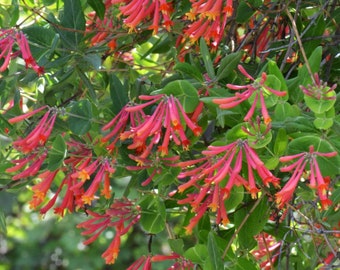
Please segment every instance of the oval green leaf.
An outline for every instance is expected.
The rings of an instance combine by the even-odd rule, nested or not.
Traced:
[[[142,212],[140,222],[141,225],[145,231],[152,234],[156,234],[162,231],[165,227],[166,215],[166,211],[164,203],[158,197],[151,195],[144,197],[144,199],[140,202],[140,206],[142,210]]]

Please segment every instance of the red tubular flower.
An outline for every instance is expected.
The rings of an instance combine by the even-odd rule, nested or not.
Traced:
[[[29,153],[35,150],[39,147],[44,146],[50,135],[52,131],[57,115],[56,111],[52,108],[47,111],[40,121],[36,126],[25,138],[19,139],[13,142],[13,146],[18,150],[24,153]],[[10,123],[15,123],[23,120],[34,115],[47,107],[44,105],[43,107],[23,115],[15,117],[9,120]]]
[[[66,174],[66,167],[59,169],[64,172],[66,175],[58,187],[56,191],[52,190],[54,194],[52,198],[40,209],[40,213],[44,215],[56,204],[57,200],[61,202],[54,209],[54,213],[64,217],[65,211],[72,212],[78,208],[83,207],[84,203],[82,200],[82,196],[84,193],[83,182],[89,180],[87,177],[90,178],[85,169],[84,174],[80,174],[78,179],[78,172],[86,168],[90,171],[88,168],[89,164],[92,160],[92,151],[85,145],[76,141],[71,140],[67,142],[69,157],[64,160],[64,163],[74,171],[69,172]],[[34,194],[30,204],[32,208],[35,208],[42,203],[39,199],[37,195],[46,190],[52,183],[54,172],[46,171],[37,176],[41,179],[41,182],[32,187]],[[65,190],[61,199],[60,194],[63,189]],[[91,173],[91,174],[95,171],[95,167]],[[79,169],[79,171],[75,170]]]
[[[255,199],[259,190],[256,185],[254,170],[265,185],[270,183],[277,185],[279,179],[273,176],[271,172],[265,167],[263,162],[259,158],[255,151],[249,147],[247,140],[240,139],[232,143],[224,146],[209,146],[207,150],[201,152],[205,157],[196,160],[192,160],[178,163],[177,165],[182,168],[182,172],[178,176],[179,179],[189,179],[178,187],[178,192],[183,192],[190,187],[195,186],[199,191],[196,193],[189,193],[185,199],[178,201],[179,204],[190,204],[197,215],[190,220],[190,224],[186,227],[187,233],[191,233],[192,229],[197,223],[204,213],[209,207],[212,212],[217,212],[216,221],[218,225],[221,221],[225,226],[229,221],[226,212],[224,202],[229,196],[231,189],[235,186],[243,185],[250,192],[251,196]],[[248,181],[242,177],[243,157],[245,157],[247,163]],[[192,168],[193,164],[197,167]]]
[[[185,132],[185,126],[193,132],[195,136],[199,136],[201,133],[201,128],[188,117],[178,99],[172,96],[167,96],[160,94],[162,95],[150,96],[139,96],[140,99],[149,101],[143,104],[125,108],[126,112],[135,112],[155,103],[159,101],[159,102],[152,115],[146,118],[144,122],[128,131],[124,132],[121,136],[121,139],[130,138],[134,141],[127,147],[130,149],[143,149],[140,158],[144,159],[148,157],[152,149],[155,145],[160,144],[161,139],[163,140],[159,149],[162,156],[168,155],[168,148],[171,140],[178,145],[182,145],[183,149],[187,149],[190,143]],[[162,137],[163,130],[165,130],[164,134]]]
[[[17,42],[22,54],[22,56],[26,64],[26,68],[32,68],[38,75],[42,75],[44,72],[44,68],[38,65],[36,61],[33,57],[30,50],[27,38],[26,37],[22,32],[18,32],[16,35]]]
[[[17,165],[13,167],[7,169],[6,172],[14,172],[24,167],[29,166],[26,168],[21,172],[12,177],[13,180],[18,180],[29,177],[35,176],[39,171],[41,167],[47,156],[47,152],[45,151],[42,153],[34,153],[22,159],[12,161]]]
[[[121,240],[121,237],[126,234],[135,223],[139,221],[140,217],[140,211],[139,207],[132,202],[125,198],[120,200],[115,200],[108,210],[106,210],[105,214],[99,214],[90,210],[87,210],[88,215],[92,217],[91,219],[78,224],[77,228],[84,228],[82,235],[92,235],[83,243],[86,245],[90,244],[98,238],[100,234],[108,228],[113,227],[115,230],[115,235],[111,243],[107,249],[102,255],[105,260],[107,264],[114,264],[119,252]]]
[[[164,27],[169,31],[173,23],[170,18],[173,9],[171,4],[165,0],[158,0],[154,1],[144,0],[133,0],[129,1],[125,0],[111,0],[110,3],[113,4],[124,3],[119,9],[122,15],[125,17],[124,22],[127,27],[132,31],[135,30],[138,25],[145,20],[148,21],[152,18],[152,25],[148,28],[153,30],[154,34],[158,33],[159,26],[162,20]]]
[[[58,170],[52,172],[50,171],[46,171],[38,175],[38,179],[42,180],[31,188],[34,193],[32,199],[29,204],[31,208],[35,209],[37,207],[43,202],[46,196],[47,192],[48,192],[55,177],[58,172]]]
[[[191,261],[187,260],[183,257],[182,256],[175,253],[171,254],[173,255],[155,255],[151,257],[151,262],[156,262],[172,260],[176,260],[175,264],[168,268],[168,270],[187,270],[194,269],[194,265]]]
[[[199,38],[203,37],[209,45],[210,43],[213,49],[217,48],[223,36],[225,27],[227,22],[227,18],[231,16],[233,12],[233,4],[232,0],[223,1],[221,0],[216,1],[208,0],[203,1],[201,0],[191,0],[192,4],[192,8],[186,15],[189,20],[193,21],[184,32],[184,36],[188,38],[192,42],[196,42]]]
[[[0,73],[6,70],[10,62],[11,58],[16,56],[19,54],[15,53],[13,55],[12,50],[13,46],[16,42],[18,45],[23,58],[26,64],[26,68],[31,68],[39,75],[43,75],[44,71],[43,67],[39,66],[33,57],[30,50],[27,38],[21,31],[17,31],[13,29],[0,29],[0,60],[2,57],[4,61],[0,68]]]
[[[147,255],[149,256],[143,256],[138,259],[126,269],[129,270],[139,270],[141,266],[143,266],[142,270],[150,270],[152,269],[151,260],[151,255]]]
[[[337,152],[322,153],[314,151],[314,146],[310,146],[308,152],[301,153],[289,156],[285,156],[280,158],[280,162],[287,162],[292,160],[297,159],[295,162],[290,165],[281,168],[280,170],[283,172],[289,172],[294,170],[292,175],[288,181],[285,185],[276,195],[276,201],[281,208],[286,203],[290,201],[292,197],[298,183],[299,182],[307,164],[309,162],[310,170],[310,186],[317,189],[322,206],[325,208],[330,204],[330,200],[327,198],[328,184],[324,180],[324,178],[321,174],[316,158],[317,156],[328,157],[333,157],[337,155]]]
[[[115,168],[111,165],[113,164],[108,159],[104,158],[103,160],[97,159],[89,165],[88,164],[89,158],[79,166],[77,171],[70,176],[74,179],[78,179],[79,181],[70,188],[74,191],[78,190],[83,187],[86,180],[92,181],[84,193],[81,198],[83,204],[89,204],[95,199],[95,195],[99,188],[102,183],[103,188],[102,189],[102,193],[107,199],[111,197],[110,190],[110,183],[109,176],[115,172]],[[93,180],[90,180],[90,176],[95,174]]]
[[[0,59],[3,59],[3,63],[0,68],[0,72],[2,72],[6,70],[9,64],[11,59],[12,49],[15,42],[15,40],[12,35],[13,35],[13,30],[11,29],[0,29]]]
[[[254,82],[251,84],[242,86],[238,85],[227,84],[227,87],[233,90],[238,90],[247,89],[241,93],[237,93],[232,97],[213,99],[214,103],[218,104],[221,109],[229,109],[235,107],[241,103],[248,99],[254,94],[254,101],[252,104],[250,109],[245,117],[244,116],[244,121],[249,121],[253,115],[255,111],[259,99],[261,105],[261,109],[262,115],[264,119],[264,123],[267,125],[272,121],[268,113],[267,108],[265,103],[264,90],[280,97],[286,96],[286,92],[277,91],[267,86],[265,83],[267,76],[267,74],[263,72],[259,81],[254,79],[240,64],[238,67],[242,74]]]
[[[121,138],[122,133],[125,132],[128,127],[130,124],[129,128],[133,129],[138,125],[142,123],[146,116],[144,112],[142,110],[138,110],[133,112],[126,111],[126,109],[131,105],[125,105],[121,110],[113,119],[102,128],[102,131],[105,131],[109,129],[113,129],[111,131],[102,138],[102,142],[106,142],[110,140],[112,140],[111,142],[106,148],[111,154],[115,148],[115,146],[117,143]]]

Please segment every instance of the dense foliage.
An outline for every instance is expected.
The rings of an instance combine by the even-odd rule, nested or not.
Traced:
[[[78,224],[66,227],[68,232],[84,235],[83,244],[97,249],[84,261],[91,261],[91,256],[100,256],[101,244],[106,245],[101,255],[106,264],[114,264],[121,269],[260,269],[328,269],[339,267],[340,136],[339,93],[340,55],[340,9],[337,1],[195,0],[176,1],[156,0],[1,0],[0,11],[0,166],[2,199],[17,197],[20,202],[27,200],[29,208],[47,218],[53,213],[61,219],[75,214]],[[0,220],[1,230],[5,235],[7,223],[16,219],[3,209]],[[130,258],[119,259],[124,250],[130,250]],[[67,266],[55,259],[55,265],[61,269]],[[99,241],[109,231],[111,240]],[[62,221],[52,226],[65,226]],[[131,250],[142,250],[139,255]],[[42,220],[35,225],[43,227]]]

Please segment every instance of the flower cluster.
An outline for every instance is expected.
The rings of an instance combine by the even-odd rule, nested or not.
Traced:
[[[173,260],[177,260],[176,261],[172,266],[167,269],[170,270],[189,270],[194,269],[194,265],[191,261],[187,260],[182,256],[174,253],[175,254],[169,255],[153,255],[149,254],[148,256],[143,256],[138,259],[126,269],[129,270],[136,270],[140,269],[141,266],[143,266],[143,270],[151,270],[152,268],[152,263],[157,262]]]
[[[227,87],[233,90],[240,90],[245,89],[245,91],[241,93],[236,93],[234,97],[219,98],[213,99],[214,103],[218,104],[221,109],[229,109],[235,107],[246,100],[247,100],[252,96],[254,96],[254,100],[252,104],[250,109],[244,118],[244,121],[249,121],[253,116],[259,100],[260,103],[262,116],[263,116],[265,124],[269,124],[271,121],[267,108],[265,101],[265,95],[269,94],[273,94],[282,97],[288,93],[284,92],[275,90],[269,87],[265,84],[267,77],[267,73],[263,72],[260,80],[256,80],[240,65],[238,65],[238,69],[239,69],[241,73],[253,82],[252,84],[244,85],[243,86],[239,85],[227,84]]]
[[[13,145],[16,149],[25,154],[30,153],[35,150],[44,146],[46,142],[51,134],[57,116],[57,112],[54,108],[50,108],[44,115],[39,122],[31,132],[24,138],[20,138],[13,143]],[[47,105],[37,109],[19,116],[9,119],[9,123],[13,124],[24,120],[47,108]]]
[[[112,18],[106,13],[108,13],[108,9],[106,9],[105,15],[102,21],[98,16],[97,17],[95,12],[92,12],[88,14],[89,19],[86,23],[86,32],[90,34],[91,33],[95,32],[96,33],[91,39],[91,45],[94,46],[100,45],[105,43],[106,42],[110,50],[114,50],[116,47],[116,40],[109,34],[112,33],[114,28],[114,24]]]
[[[209,0],[204,1],[200,0],[199,1],[191,0],[192,7],[188,13],[186,13],[187,18],[192,22],[184,32],[184,36],[188,38],[192,42],[196,42],[199,38],[203,37],[209,45],[211,41],[212,47],[216,49],[221,40],[223,36],[227,21],[228,18],[232,15],[233,11],[233,0],[228,0],[224,1],[220,0],[215,1]]]
[[[140,124],[141,124],[146,117],[145,113],[141,110],[131,112],[126,110],[130,105],[128,104],[122,108],[118,114],[110,121],[102,127],[102,131],[106,132],[107,130],[112,129],[109,133],[105,134],[102,140],[103,143],[110,141],[110,144],[105,148],[111,153],[112,153],[116,145],[121,138],[120,135],[128,129],[134,129]]]
[[[320,80],[319,76],[316,72],[314,75],[314,83],[313,85],[309,85],[306,87],[301,85],[300,87],[304,94],[310,97],[314,98],[318,100],[334,100],[336,99],[336,95],[334,91],[338,85],[334,84],[330,87],[327,86],[327,83]]]
[[[148,101],[146,103],[125,108],[126,112],[136,112],[142,110],[148,106],[159,102],[154,110],[152,115],[145,118],[145,121],[141,124],[121,134],[121,140],[132,139],[132,143],[128,147],[128,149],[134,149],[139,150],[141,159],[147,158],[156,144],[161,144],[158,149],[162,156],[168,155],[168,148],[171,139],[177,145],[182,145],[183,149],[187,150],[190,144],[190,143],[185,132],[186,127],[190,129],[196,137],[201,134],[201,128],[188,117],[181,104],[176,97],[159,94],[161,95],[149,96],[140,96],[139,99]],[[150,138],[150,142],[147,142],[148,138]]]
[[[228,198],[233,186],[243,185],[250,193],[253,198],[256,198],[259,191],[256,184],[256,177],[253,171],[256,171],[263,184],[267,186],[271,183],[277,187],[279,179],[273,176],[271,172],[266,168],[254,150],[249,147],[247,140],[240,139],[232,143],[224,146],[209,146],[207,150],[201,152],[205,156],[199,159],[181,162],[177,165],[183,168],[183,170],[178,177],[182,179],[190,178],[184,183],[178,186],[178,191],[181,193],[190,187],[197,187],[198,192],[187,194],[187,198],[178,201],[179,204],[185,204],[189,203],[196,214],[191,220],[189,225],[186,228],[187,233],[191,233],[193,228],[208,209],[217,213],[216,220],[217,225],[221,222],[225,225],[229,222],[225,208],[224,201]],[[247,181],[242,171],[243,165],[243,159],[244,155],[247,165]],[[196,168],[192,168],[195,164]]]
[[[149,29],[152,29],[155,34],[158,32],[160,23],[162,22],[163,26],[169,31],[173,23],[170,17],[173,10],[171,3],[164,0],[148,1],[150,0],[107,0],[106,2],[110,4],[122,4],[119,8],[121,15],[125,17],[124,23],[129,29],[131,31],[135,30],[140,23],[144,21],[149,21],[149,18],[152,18],[152,23]]]
[[[52,184],[58,173],[62,173],[64,177],[57,189],[45,205],[40,209],[40,213],[44,214],[54,206],[62,190],[66,189],[60,205],[54,208],[55,213],[63,216],[66,210],[73,212],[75,208],[81,208],[86,204],[90,205],[100,188],[101,194],[107,199],[111,198],[111,190],[110,177],[115,171],[115,162],[114,158],[101,157],[93,158],[92,150],[82,143],[72,140],[67,141],[68,155],[63,162],[65,166],[51,170],[44,165],[52,147],[47,142],[52,132],[58,113],[58,109],[45,106],[19,116],[11,118],[8,122],[12,124],[25,120],[35,115],[48,108],[47,112],[42,116],[34,128],[24,138],[19,138],[12,143],[14,148],[25,156],[21,158],[13,160],[14,166],[7,169],[6,172],[11,173],[17,173],[11,179],[16,180],[34,177],[37,183],[32,186],[33,196],[30,202],[30,207],[35,209],[44,203],[48,194],[51,189]]]
[[[0,29],[0,59],[3,59],[3,62],[0,68],[0,73],[7,69],[11,59],[18,56],[19,52],[13,52],[13,47],[15,43],[18,45],[23,59],[24,59],[27,68],[32,68],[38,75],[42,75],[44,72],[44,68],[38,65],[36,61],[33,57],[30,50],[27,38],[23,32],[12,29]]]
[[[320,152],[314,151],[314,146],[310,146],[309,152],[305,152],[289,156],[285,156],[278,159],[282,162],[288,162],[297,159],[295,162],[280,169],[283,172],[293,172],[287,183],[285,185],[276,195],[276,202],[281,206],[290,201],[299,182],[300,181],[305,170],[307,170],[306,166],[309,164],[310,177],[310,187],[317,189],[318,195],[320,199],[321,205],[325,209],[333,203],[328,199],[327,194],[328,188],[328,184],[325,179],[322,175],[318,164],[317,157],[325,157],[329,158],[337,155],[337,152],[322,153]]]
[[[87,214],[92,217],[92,218],[81,223],[76,226],[85,230],[81,234],[87,236],[92,235],[84,242],[85,246],[93,242],[107,229],[114,228],[115,232],[115,235],[111,243],[107,249],[102,255],[105,260],[107,264],[114,264],[120,250],[121,238],[128,233],[132,226],[138,222],[140,218],[140,209],[138,205],[135,205],[135,203],[123,197],[122,199],[114,201],[110,208],[106,210],[104,214],[97,213],[90,210],[86,210]]]
[[[24,169],[21,172],[16,174],[12,179],[17,180],[29,177],[35,176],[39,171],[41,167],[47,156],[47,149],[45,148],[45,144],[51,134],[57,115],[57,112],[51,107],[44,115],[34,129],[29,132],[24,138],[20,138],[12,143],[13,147],[18,151],[26,155],[25,157],[17,159],[12,161],[15,165],[7,169],[6,172],[10,173],[17,172],[22,169]],[[13,124],[27,119],[43,110],[47,108],[47,105],[37,109],[19,116],[9,119],[9,123]]]

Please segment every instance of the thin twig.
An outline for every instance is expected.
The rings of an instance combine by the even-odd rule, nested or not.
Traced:
[[[224,259],[232,243],[236,236],[240,231],[244,225],[245,223],[248,219],[255,209],[257,207],[264,196],[264,192],[258,199],[249,211],[245,217],[242,221],[240,225],[236,230],[234,234],[233,234],[226,247],[222,256],[222,259]]]
[[[305,52],[300,36],[294,19],[291,14],[287,7],[286,6],[286,11],[287,15],[290,20],[292,24],[293,30],[300,48],[301,52],[302,55],[305,62],[306,67],[309,74],[313,82],[314,83],[315,83],[315,79],[314,78],[313,73],[309,64],[308,59]]]

